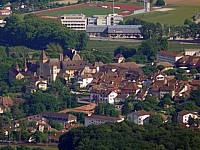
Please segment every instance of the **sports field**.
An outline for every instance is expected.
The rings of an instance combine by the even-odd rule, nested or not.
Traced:
[[[107,9],[105,8],[94,7],[82,6],[84,7],[75,8],[77,9],[73,8],[64,10],[59,10],[52,12],[46,12],[39,15],[42,16],[53,16],[57,17],[62,15],[65,14],[81,14],[81,13],[87,16],[88,17],[90,17],[94,15],[104,15],[112,13],[112,9],[108,8]],[[115,10],[116,14],[118,12],[122,12],[122,11],[117,9]]]
[[[170,8],[174,8],[174,10],[164,11],[154,11],[147,13],[135,15],[133,15],[125,17],[125,20],[133,18],[139,18],[143,20],[156,23],[158,22],[162,24],[176,25],[180,25],[183,24],[185,19],[189,19],[192,20],[192,18],[199,9],[199,13],[200,11],[200,5],[193,6],[179,5],[169,5],[164,7]]]

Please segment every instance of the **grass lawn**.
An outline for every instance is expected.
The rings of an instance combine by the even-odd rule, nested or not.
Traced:
[[[93,7],[82,7],[78,8],[74,9],[75,8],[64,10],[60,10],[53,12],[49,12],[41,14],[43,16],[53,16],[57,17],[60,16],[64,14],[81,14],[81,13],[87,16],[88,17],[92,17],[94,15],[104,15],[112,13],[112,9],[101,8]],[[116,14],[118,12],[122,12],[122,11],[117,9],[115,10]]]
[[[180,25],[183,24],[185,19],[193,19],[191,18],[195,15],[195,11],[198,10],[200,10],[200,5],[194,6],[183,6],[169,5],[165,7],[168,8],[175,8],[175,10],[173,10],[162,12],[157,12],[153,11],[148,13],[141,14],[129,16],[125,18],[125,20],[135,18],[139,18],[146,21],[151,22],[157,23],[158,22],[162,24],[176,25]]]
[[[112,53],[112,55],[114,51],[117,47],[121,46],[132,47],[137,49],[141,43],[129,42],[121,42],[105,41],[89,41],[87,45],[87,48],[88,50],[95,49],[99,51],[103,51]],[[182,49],[200,49],[200,44],[187,44],[173,43],[169,43],[169,45],[168,50],[176,52],[180,52],[184,50]]]

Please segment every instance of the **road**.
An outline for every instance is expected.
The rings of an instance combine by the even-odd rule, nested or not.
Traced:
[[[120,42],[132,42],[139,43],[143,41],[144,40],[138,39],[123,39],[115,38],[101,37],[90,37],[90,40],[99,41],[110,41],[115,42],[113,41]]]

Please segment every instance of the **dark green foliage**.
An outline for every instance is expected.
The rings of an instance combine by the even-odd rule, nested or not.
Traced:
[[[158,65],[156,68],[161,71],[165,68],[164,67],[163,65]]]
[[[199,106],[200,108],[200,86],[197,90],[193,90],[190,92],[190,96],[191,100],[195,102],[197,106]]]
[[[61,130],[63,128],[62,125],[55,121],[50,119],[48,122],[48,123],[51,127],[56,129],[57,130]]]
[[[164,6],[165,5],[165,1],[163,0],[156,0],[158,1],[154,4],[157,6]]]
[[[1,147],[0,150],[15,150],[15,148],[13,148],[10,146],[3,146],[5,147]]]
[[[95,113],[93,114],[99,115],[110,116],[119,117],[120,112],[117,110],[116,110],[114,105],[107,103],[99,103],[95,108]]]
[[[177,111],[188,110],[192,111],[193,110],[197,109],[198,108],[195,104],[195,102],[189,101],[188,102],[178,103],[177,103],[175,107]]]
[[[130,113],[131,109],[131,105],[130,107],[128,100],[125,100],[124,104],[122,108],[122,115],[126,115]]]
[[[158,125],[158,126],[162,125],[164,120],[162,116],[158,114],[154,114],[153,116],[152,114],[149,120],[149,123],[153,125]]]
[[[154,66],[147,65],[147,66],[142,67],[142,70],[144,74],[150,77],[151,76],[157,71],[157,68]]]
[[[82,127],[73,129],[60,137],[58,148],[59,146],[59,150],[64,150],[68,149],[72,150],[77,149],[83,150],[94,149],[94,150],[99,149],[131,149],[129,150],[135,149],[139,150],[146,149],[150,150],[159,149],[168,149],[172,150],[177,149],[200,149],[200,132],[196,131],[194,132],[180,125],[173,124],[169,124],[157,126],[150,125],[142,126],[138,126],[131,122],[122,122],[120,123],[108,123],[95,126],[93,125],[86,127]]]
[[[118,47],[114,52],[114,55],[121,54],[125,57],[124,58],[132,57],[132,56],[136,54],[136,49],[130,48],[128,48],[124,46],[122,46]]]
[[[2,41],[7,44],[14,46],[19,45],[21,45],[29,47],[36,49],[41,49],[45,48],[48,44],[53,43],[64,48],[75,48],[79,50],[85,49],[88,38],[85,32],[83,32],[71,30],[63,26],[57,21],[46,19],[48,20],[41,19],[34,15],[30,14],[25,16],[23,21],[21,21],[18,17],[14,15],[10,17],[2,31],[0,41]]]

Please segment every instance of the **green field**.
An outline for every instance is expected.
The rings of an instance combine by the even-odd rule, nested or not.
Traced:
[[[132,47],[137,49],[141,43],[129,42],[119,42],[103,41],[89,41],[87,45],[87,49],[90,50],[95,49],[99,51],[103,51],[113,53],[116,48],[120,46]],[[183,49],[200,49],[200,44],[187,44],[173,43],[169,43],[168,50],[172,51],[177,52],[183,51]]]
[[[53,16],[57,17],[65,14],[81,14],[81,13],[87,16],[88,17],[92,17],[94,15],[104,15],[112,13],[112,9],[101,8],[93,7],[82,7],[78,8],[74,9],[75,8],[64,10],[60,10],[53,12],[49,12],[41,14],[41,16]],[[117,9],[115,10],[116,14],[118,12],[122,12],[122,11]]]
[[[200,10],[200,6],[199,5],[195,6],[183,6],[167,5],[166,8],[175,8],[175,10],[173,10],[162,12],[157,12],[153,11],[148,13],[141,14],[129,16],[125,18],[125,20],[133,18],[139,18],[146,21],[156,23],[158,22],[162,24],[176,25],[180,25],[183,24],[185,19],[189,19],[192,20],[192,18],[197,10]]]

